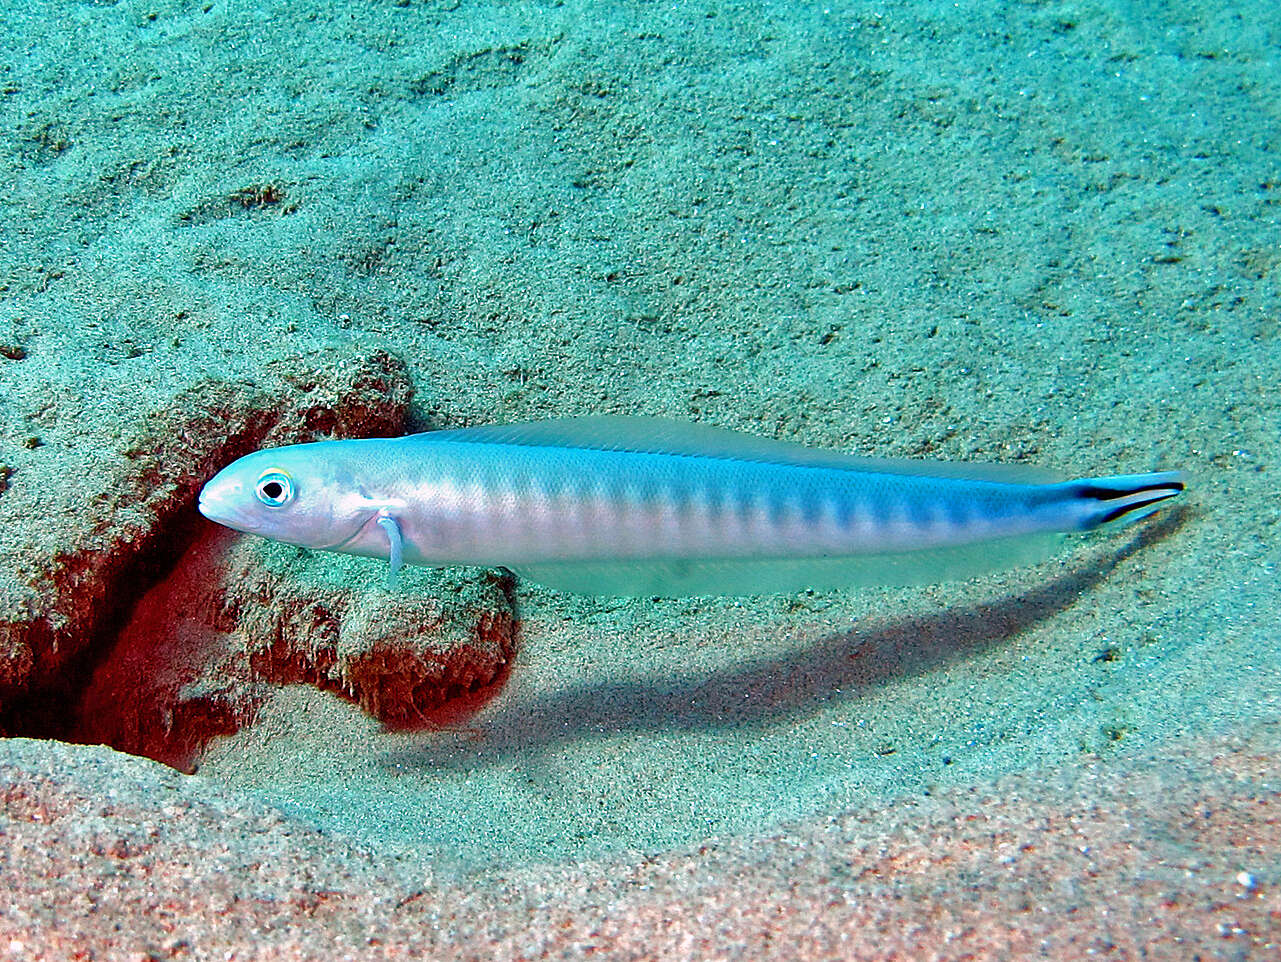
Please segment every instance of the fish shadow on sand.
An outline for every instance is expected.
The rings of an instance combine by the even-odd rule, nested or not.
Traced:
[[[512,698],[475,729],[438,731],[430,743],[388,753],[386,764],[413,768],[466,769],[507,763],[513,758],[580,739],[621,733],[703,731],[773,725],[785,718],[805,717],[832,703],[855,700],[878,685],[928,672],[1000,645],[1040,621],[1073,605],[1085,591],[1107,578],[1118,564],[1148,545],[1168,537],[1184,524],[1188,511],[1180,507],[1112,551],[1098,551],[1059,576],[1027,592],[960,608],[855,626],[779,656],[753,659],[719,670],[664,675],[627,683],[583,685],[532,698]]]

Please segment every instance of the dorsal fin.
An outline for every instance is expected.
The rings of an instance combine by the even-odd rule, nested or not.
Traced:
[[[1048,483],[1059,479],[1054,473],[1024,465],[984,464],[869,458],[787,442],[692,422],[636,416],[603,415],[454,429],[411,436],[422,443],[449,441],[571,448],[705,457],[900,475],[909,475],[1022,484]]]

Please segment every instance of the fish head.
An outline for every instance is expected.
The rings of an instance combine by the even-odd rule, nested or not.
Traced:
[[[200,491],[198,509],[206,518],[236,530],[299,546],[324,549],[338,548],[352,539],[378,510],[378,504],[370,500],[355,481],[355,473],[346,446],[354,442],[332,441],[264,449],[240,458],[218,472]]]

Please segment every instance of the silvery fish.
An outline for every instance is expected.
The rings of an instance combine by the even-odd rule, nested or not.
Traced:
[[[231,528],[299,546],[388,559],[392,582],[402,564],[503,566],[544,585],[573,592],[626,596],[769,593],[841,586],[921,583],[962,577],[1041,559],[1070,533],[1126,523],[1146,516],[1185,488],[1177,471],[1057,481],[1029,467],[870,459],[676,421],[608,416],[447,430],[389,439],[333,440],[256,451],[223,468],[202,490],[198,508],[208,518]]]

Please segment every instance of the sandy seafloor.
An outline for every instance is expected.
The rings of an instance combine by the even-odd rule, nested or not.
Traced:
[[[1032,462],[1082,476],[1181,466],[1191,481],[1183,509],[1121,534],[1077,543],[1053,563],[954,585],[740,599],[600,600],[519,584],[520,650],[504,690],[475,716],[448,730],[389,733],[338,697],[299,687],[282,689],[255,726],[211,745],[196,778],[255,796],[366,849],[462,878],[479,869],[661,852],[1016,774],[1127,760],[1190,740],[1253,732],[1279,715],[1277,461],[1281,432],[1281,32],[1272,3],[658,4],[399,2],[334,3],[34,0],[7,4],[3,23],[0,344],[22,346],[0,360],[0,460],[20,479],[93,492],[87,454],[200,378],[250,379],[266,360],[341,342],[384,346],[404,358],[416,385],[411,422],[418,429],[591,413],[662,414],[867,454]]]

